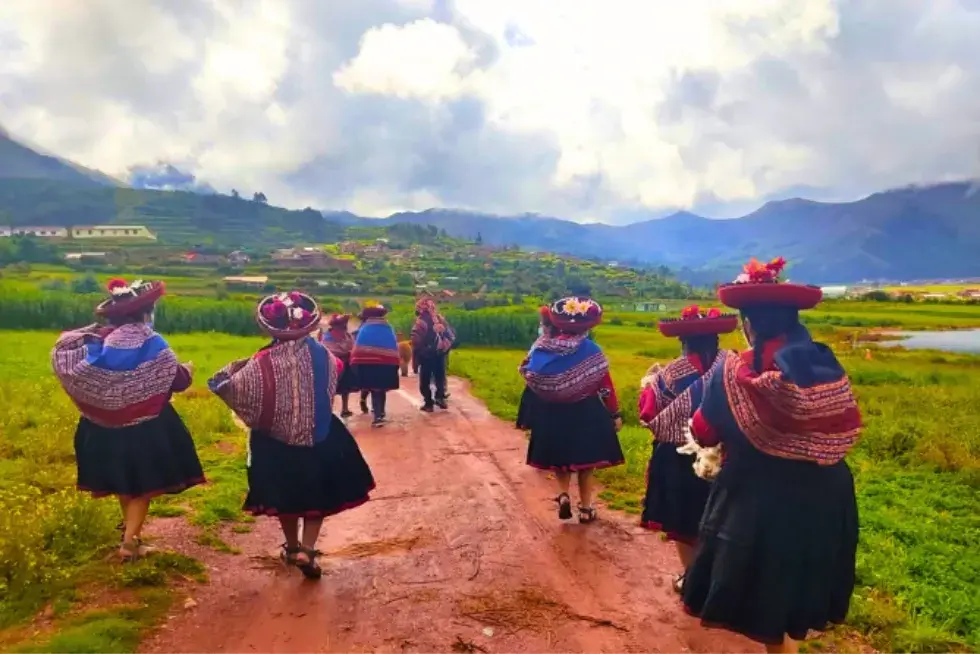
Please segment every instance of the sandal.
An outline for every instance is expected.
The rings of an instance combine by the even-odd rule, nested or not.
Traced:
[[[316,560],[322,553],[317,550],[300,546],[298,553],[304,553],[308,559],[306,562],[296,561],[295,565],[299,568],[302,573],[307,579],[318,580],[322,577],[322,570]]]
[[[133,563],[150,554],[155,552],[155,548],[143,545],[142,541],[138,538],[134,538],[131,542],[122,542],[119,549],[119,555],[122,563]]]
[[[686,578],[686,572],[676,576],[673,582],[673,590],[679,594],[683,594],[684,585]]]
[[[572,519],[572,512],[570,498],[569,494],[562,492],[554,499],[558,504],[558,514],[559,520],[566,521]]]
[[[593,507],[584,507],[580,505],[578,508],[579,512],[579,520],[580,524],[585,524],[593,522],[597,519],[597,510]]]
[[[287,543],[283,543],[281,546],[280,556],[279,557],[282,562],[287,565],[297,565],[296,555],[301,552],[301,546],[290,547]]]

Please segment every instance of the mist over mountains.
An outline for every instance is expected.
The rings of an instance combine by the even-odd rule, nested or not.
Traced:
[[[585,224],[534,214],[503,216],[449,209],[397,213],[384,218],[364,218],[345,211],[322,211],[325,221],[347,225],[405,223],[432,225],[456,237],[481,240],[488,245],[513,246],[635,264],[668,266],[686,280],[703,284],[730,279],[749,257],[785,256],[790,262],[790,276],[813,283],[844,283],[867,279],[950,278],[980,276],[980,196],[976,184],[964,181],[883,191],[853,202],[821,202],[797,198],[771,201],[741,218],[713,219],[682,211],[660,218],[623,225]],[[0,127],[0,208],[13,224],[65,224],[90,208],[91,222],[132,222],[140,219],[140,205],[152,206],[151,215],[186,212],[199,204],[182,198],[183,194],[216,195],[211,186],[167,163],[133,167],[125,183],[14,139]],[[148,194],[127,201],[125,211],[114,211],[111,195],[113,188],[128,188]],[[289,232],[314,240],[326,232],[318,227]],[[221,223],[192,222],[204,237]],[[280,214],[271,205],[256,215],[267,221]],[[250,215],[243,204],[242,220]],[[298,214],[282,210],[281,216]]]

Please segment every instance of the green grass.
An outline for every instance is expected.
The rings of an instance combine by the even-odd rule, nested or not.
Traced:
[[[158,589],[167,578],[195,576],[194,563],[172,555],[155,556],[125,569],[105,560],[118,543],[119,507],[110,499],[96,501],[74,490],[75,474],[72,437],[79,416],[50,370],[48,354],[56,336],[54,332],[3,332],[0,356],[0,454],[0,646],[5,642],[4,633],[14,634],[45,607],[74,603],[86,588],[108,581],[111,588]],[[217,535],[217,526],[251,521],[240,512],[246,489],[245,462],[245,434],[234,424],[226,407],[204,387],[208,377],[227,362],[255,351],[265,340],[213,334],[176,335],[169,339],[182,360],[194,360],[196,370],[194,387],[175,398],[174,404],[192,432],[209,484],[153,501],[151,513],[156,516],[187,515],[191,523],[201,528],[198,541],[222,551],[231,550]],[[114,609],[92,621],[71,615],[59,636],[96,644],[63,649],[57,640],[51,646],[60,651],[121,651],[132,648],[131,632],[157,613],[133,607],[131,597],[119,612]]]
[[[863,347],[852,353],[847,336],[823,328],[822,339],[834,345],[856,388],[866,425],[860,442],[848,459],[855,473],[861,517],[858,583],[848,623],[873,645],[885,651],[980,650],[980,486],[980,357],[927,352],[875,350],[872,361],[865,360]],[[650,433],[635,426],[639,380],[651,362],[671,360],[678,353],[676,341],[661,337],[654,329],[604,326],[597,330],[596,339],[611,359],[611,368],[626,423],[620,437],[628,465],[599,473],[605,487],[603,498],[612,507],[638,514],[645,489],[644,474],[651,450]],[[526,351],[502,349],[454,352],[451,359],[452,373],[471,379],[474,393],[486,402],[492,412],[507,420],[514,420],[523,384],[516,370]],[[923,311],[903,316],[904,323],[936,319],[935,313]],[[980,308],[955,313],[963,321],[977,320]],[[722,345],[739,348],[738,337],[726,336]]]

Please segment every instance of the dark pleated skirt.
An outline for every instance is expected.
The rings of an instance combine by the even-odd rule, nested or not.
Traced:
[[[781,642],[784,634],[801,641],[809,630],[820,630],[845,620],[855,582],[855,558],[858,539],[858,517],[853,478],[845,462],[821,469],[815,465],[786,461],[760,469],[741,471],[725,467],[715,480],[705,509],[695,560],[686,575],[683,598],[686,610],[701,619],[704,625],[728,629],[763,643],[774,644]]]
[[[696,542],[701,519],[711,488],[710,483],[696,475],[693,469],[694,457],[677,453],[677,445],[657,442],[654,447],[647,471],[647,489],[641,521],[641,525],[645,528],[664,532],[669,540],[674,540],[690,544]]]
[[[625,462],[613,419],[599,398],[595,396],[573,403],[562,404],[545,402],[528,389],[524,390],[519,409],[518,426],[531,431],[526,464],[539,469],[565,472],[596,469],[617,466]]]
[[[252,514],[282,517],[327,517],[359,506],[369,501],[369,494],[375,487],[374,478],[353,437],[342,421],[334,414],[328,438],[311,447],[291,446],[255,430],[250,435],[250,459],[247,473],[249,489],[243,508]]]
[[[79,422],[74,439],[77,468],[77,487],[97,497],[110,495],[151,496],[178,493],[206,481],[191,435],[173,407],[168,403],[159,416],[153,419],[130,427],[110,428],[99,426],[83,417]]]
[[[399,365],[362,364],[352,366],[356,377],[358,386],[360,390],[386,391],[400,388]]]
[[[352,366],[345,364],[343,371],[338,381],[336,391],[337,394],[347,394],[358,391],[359,389],[356,372]]]

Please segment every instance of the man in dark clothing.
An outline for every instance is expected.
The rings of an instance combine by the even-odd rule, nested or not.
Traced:
[[[431,413],[436,405],[444,409],[448,408],[446,388],[447,355],[455,337],[451,328],[442,316],[437,311],[434,301],[429,297],[423,297],[416,305],[417,319],[412,329],[413,368],[417,371],[423,403],[421,410]],[[432,390],[433,383],[435,387],[434,397]]]

